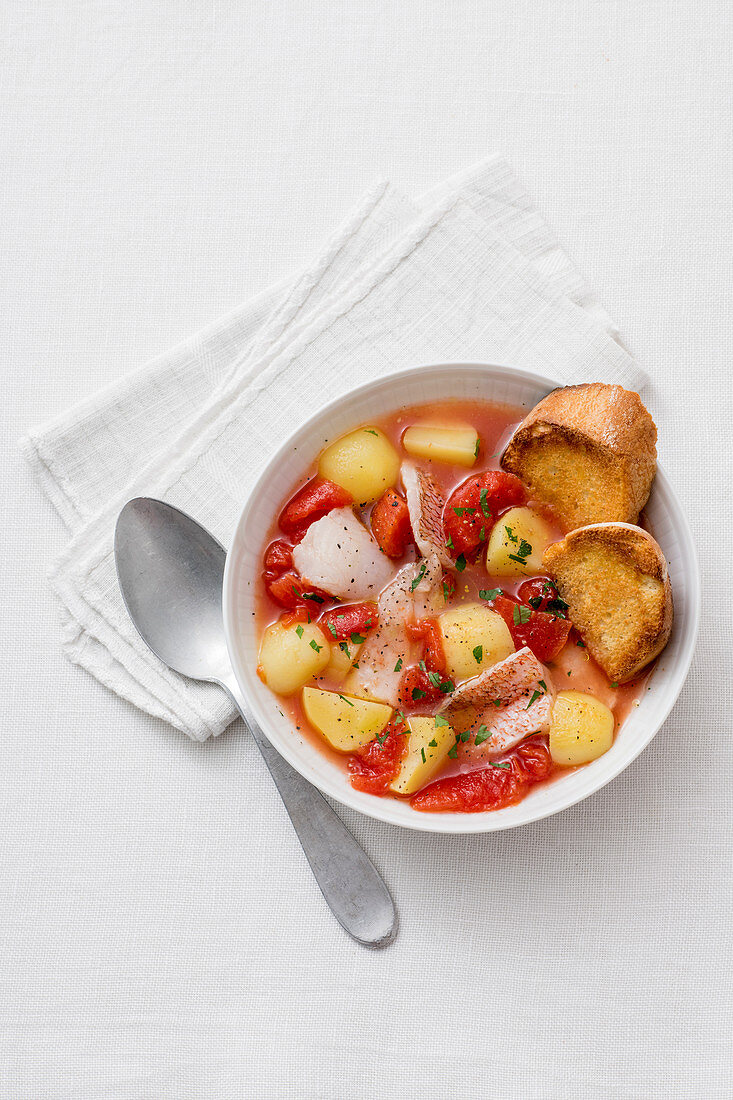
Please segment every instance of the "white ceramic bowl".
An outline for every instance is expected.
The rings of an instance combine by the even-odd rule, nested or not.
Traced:
[[[313,464],[324,444],[363,422],[377,419],[403,406],[438,400],[479,398],[530,408],[557,384],[550,379],[519,369],[472,363],[415,366],[359,388],[321,409],[281,446],[261,474],[241,514],[227,560],[224,584],[224,619],[229,651],[237,680],[264,732],[287,761],[325,794],[376,819],[414,829],[446,833],[490,832],[526,824],[563,810],[598,790],[619,774],[651,741],[672,709],[687,675],[697,636],[700,601],[699,572],[692,538],[681,508],[662,470],[658,470],[646,512],[667,559],[674,593],[675,619],[672,636],[639,703],[622,726],[611,749],[599,759],[549,784],[536,786],[519,804],[492,812],[469,814],[416,812],[405,802],[354,791],[346,771],[293,729],[291,721],[280,713],[278,702],[256,675],[258,639],[254,625],[254,586],[251,581],[261,572],[261,556],[267,532],[286,495]]]

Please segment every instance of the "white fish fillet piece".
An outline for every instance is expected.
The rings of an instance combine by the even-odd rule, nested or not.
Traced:
[[[523,647],[474,678],[458,687],[441,711],[457,732],[472,730],[471,740],[459,744],[459,758],[465,762],[480,763],[502,754],[533,733],[546,732],[549,728],[554,697],[554,691],[548,671],[527,647]],[[474,735],[482,723],[490,732],[490,737],[479,745],[475,744]]]
[[[300,543],[294,547],[292,555],[294,564],[301,576],[311,585],[343,600],[373,600],[394,576],[394,565],[380,550],[373,538],[354,513],[350,506],[333,510],[311,525]]]
[[[400,569],[393,581],[381,593],[378,600],[379,624],[368,636],[359,653],[358,666],[350,674],[345,688],[356,693],[360,690],[372,697],[396,706],[398,702],[399,685],[404,670],[413,660],[417,647],[408,638],[404,623],[435,614],[440,596],[442,569],[436,555],[409,564]]]
[[[413,534],[420,553],[426,558],[434,554],[446,568],[456,568],[445,546],[445,535],[442,516],[445,504],[445,497],[441,488],[430,474],[410,463],[402,463],[401,472]]]

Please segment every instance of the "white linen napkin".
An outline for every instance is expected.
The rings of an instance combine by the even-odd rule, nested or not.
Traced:
[[[487,360],[535,369],[561,381],[609,380],[639,391],[646,376],[619,342],[609,319],[502,158],[491,157],[413,202],[385,181],[374,186],[307,269],[291,281],[268,290],[168,354],[27,436],[22,447],[70,531],[70,540],[53,567],[50,578],[61,602],[65,653],[112,690],[199,741],[223,731],[235,715],[219,688],[186,680],[162,665],[140,641],[121,602],[112,555],[113,522],[125,501],[138,493],[161,497],[191,513],[227,545],[248,490],[280,442],[324,403],[364,382],[412,364],[456,360]]]

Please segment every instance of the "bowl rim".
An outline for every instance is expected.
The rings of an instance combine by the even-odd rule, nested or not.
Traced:
[[[346,391],[322,406],[285,438],[260,471],[249,491],[236,523],[225,565],[222,595],[222,609],[227,648],[236,680],[269,742],[292,767],[319,790],[343,806],[376,820],[414,831],[461,835],[503,831],[543,820],[577,804],[603,788],[625,770],[651,742],[668,718],[687,679],[697,643],[701,613],[701,587],[698,554],[687,518],[663,469],[658,462],[652,494],[658,486],[674,505],[674,529],[685,549],[691,567],[690,586],[686,606],[690,622],[677,662],[674,685],[662,702],[650,723],[650,729],[636,739],[631,748],[615,762],[608,773],[602,773],[584,789],[573,792],[558,804],[521,813],[522,801],[507,809],[517,811],[517,820],[507,820],[499,811],[486,811],[462,815],[460,822],[453,821],[454,815],[415,813],[416,821],[408,823],[395,817],[391,809],[396,800],[372,796],[367,806],[357,802],[358,792],[339,785],[299,759],[293,745],[272,728],[269,718],[252,695],[242,673],[235,628],[235,548],[246,536],[253,502],[272,469],[285,458],[290,459],[295,438],[311,431],[314,425],[348,400],[362,398],[370,392],[403,382],[420,373],[438,374],[454,368],[478,374],[486,371],[523,380],[549,392],[566,384],[525,368],[468,360],[418,364],[394,371]]]

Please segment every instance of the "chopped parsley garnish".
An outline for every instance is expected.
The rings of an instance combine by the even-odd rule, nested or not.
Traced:
[[[450,590],[448,582],[445,579],[442,584],[444,600],[447,603],[450,597]]]
[[[437,742],[434,737],[428,744],[428,747],[434,748],[437,747]]]
[[[378,432],[372,429],[364,429],[365,433],[375,435],[373,436],[378,436]]]
[[[357,645],[362,644],[366,640],[365,636],[355,632],[356,633],[351,633],[350,637],[352,644]]]
[[[481,724],[475,736],[475,743],[477,746],[481,744],[489,738],[491,734],[485,724]]]
[[[618,688],[619,685],[618,682],[612,682],[610,686],[613,688]]]
[[[482,645],[477,645],[473,650],[473,656],[477,663],[479,663],[482,661],[483,653],[483,649]]]
[[[487,488],[482,488],[480,492],[480,504],[483,515],[487,518],[490,518],[492,514],[488,504]]]
[[[505,531],[509,540],[513,543],[518,543],[518,538],[514,533],[512,528],[508,526],[505,526]]]
[[[456,742],[451,748],[447,754],[449,758],[456,759],[457,755],[458,739]]]
[[[515,605],[513,609],[513,621],[515,625],[526,624],[530,619],[532,612],[531,608],[521,605]]]
[[[482,541],[485,539],[486,535],[486,528],[483,524],[480,530],[480,540]]]
[[[418,666],[421,671],[426,671],[426,664],[424,660],[422,660],[418,662]]]
[[[344,702],[353,707],[354,705],[353,701],[352,701],[342,694],[339,693],[339,698]]]
[[[539,685],[543,690],[546,694],[547,690],[547,686],[545,681],[543,680],[539,680]]]
[[[335,627],[331,622],[327,622],[327,627],[335,639],[337,636],[337,632]]]
[[[296,628],[296,633],[300,639],[301,638],[302,638],[304,633],[304,629],[302,625],[298,625]]]
[[[451,680],[447,680],[439,683],[439,690],[445,694],[453,692],[456,689],[454,684]]]
[[[498,707],[502,706],[502,698],[498,698],[492,701],[492,702],[494,706]]]
[[[426,757],[424,747],[421,747],[421,752],[422,762],[426,764]]]
[[[508,557],[512,560],[516,561],[523,566],[527,564],[527,559],[532,553],[532,545],[522,538],[517,554],[509,554]],[[513,541],[517,542],[516,537]]]
[[[463,572],[465,570],[467,562],[465,556],[462,552],[456,560],[455,564],[456,568],[459,572]]]
[[[479,597],[486,600],[493,600],[503,593],[501,588],[494,588],[489,590],[479,590]]]
[[[435,727],[444,727],[450,725],[447,719],[440,715],[435,715]]]
[[[414,579],[411,583],[410,589],[413,593],[425,575],[426,569],[426,562],[422,561],[419,571]]]
[[[492,767],[504,769],[511,769],[511,762],[496,763],[498,762],[490,762],[490,766]]]
[[[543,697],[543,692],[535,690],[533,693],[527,706],[525,709],[529,709],[537,699]]]
[[[460,734],[460,738],[461,742],[467,742],[470,738],[470,730],[466,730]]]
[[[439,689],[441,684],[441,679],[440,674],[434,671],[427,672],[427,676],[433,686]]]
[[[323,598],[313,592],[302,592],[302,598],[311,601],[321,604],[325,602]]]
[[[576,642],[576,646],[577,646],[581,648],[586,648],[585,643],[580,639],[579,638]]]
[[[537,596],[535,597],[530,597],[528,600],[528,604],[535,610],[539,610],[541,606],[543,598],[542,596]]]
[[[474,454],[476,458],[478,457],[480,446],[480,442],[478,438],[477,438],[474,451]]]
[[[411,693],[413,701],[417,701],[420,699],[425,697],[426,692],[418,688],[414,688]]]
[[[403,661],[401,657],[400,656],[397,661],[394,668],[394,672],[398,672],[401,671],[403,665]]]
[[[313,648],[316,652],[320,652],[323,647],[324,646],[320,646],[316,643],[315,639],[314,639],[309,642],[311,648]]]
[[[452,538],[452,536],[449,536],[449,537],[445,544],[447,549],[452,549],[454,548],[454,544]]]
[[[351,659],[351,655],[346,641],[339,642],[339,648],[346,654],[347,658]]]
[[[460,517],[467,514],[472,514],[476,512],[476,508],[472,507],[454,507],[453,510],[456,515]]]
[[[375,741],[379,744],[380,748],[383,748],[384,743],[389,735],[389,729],[387,728],[382,735],[377,734],[375,737]]]

